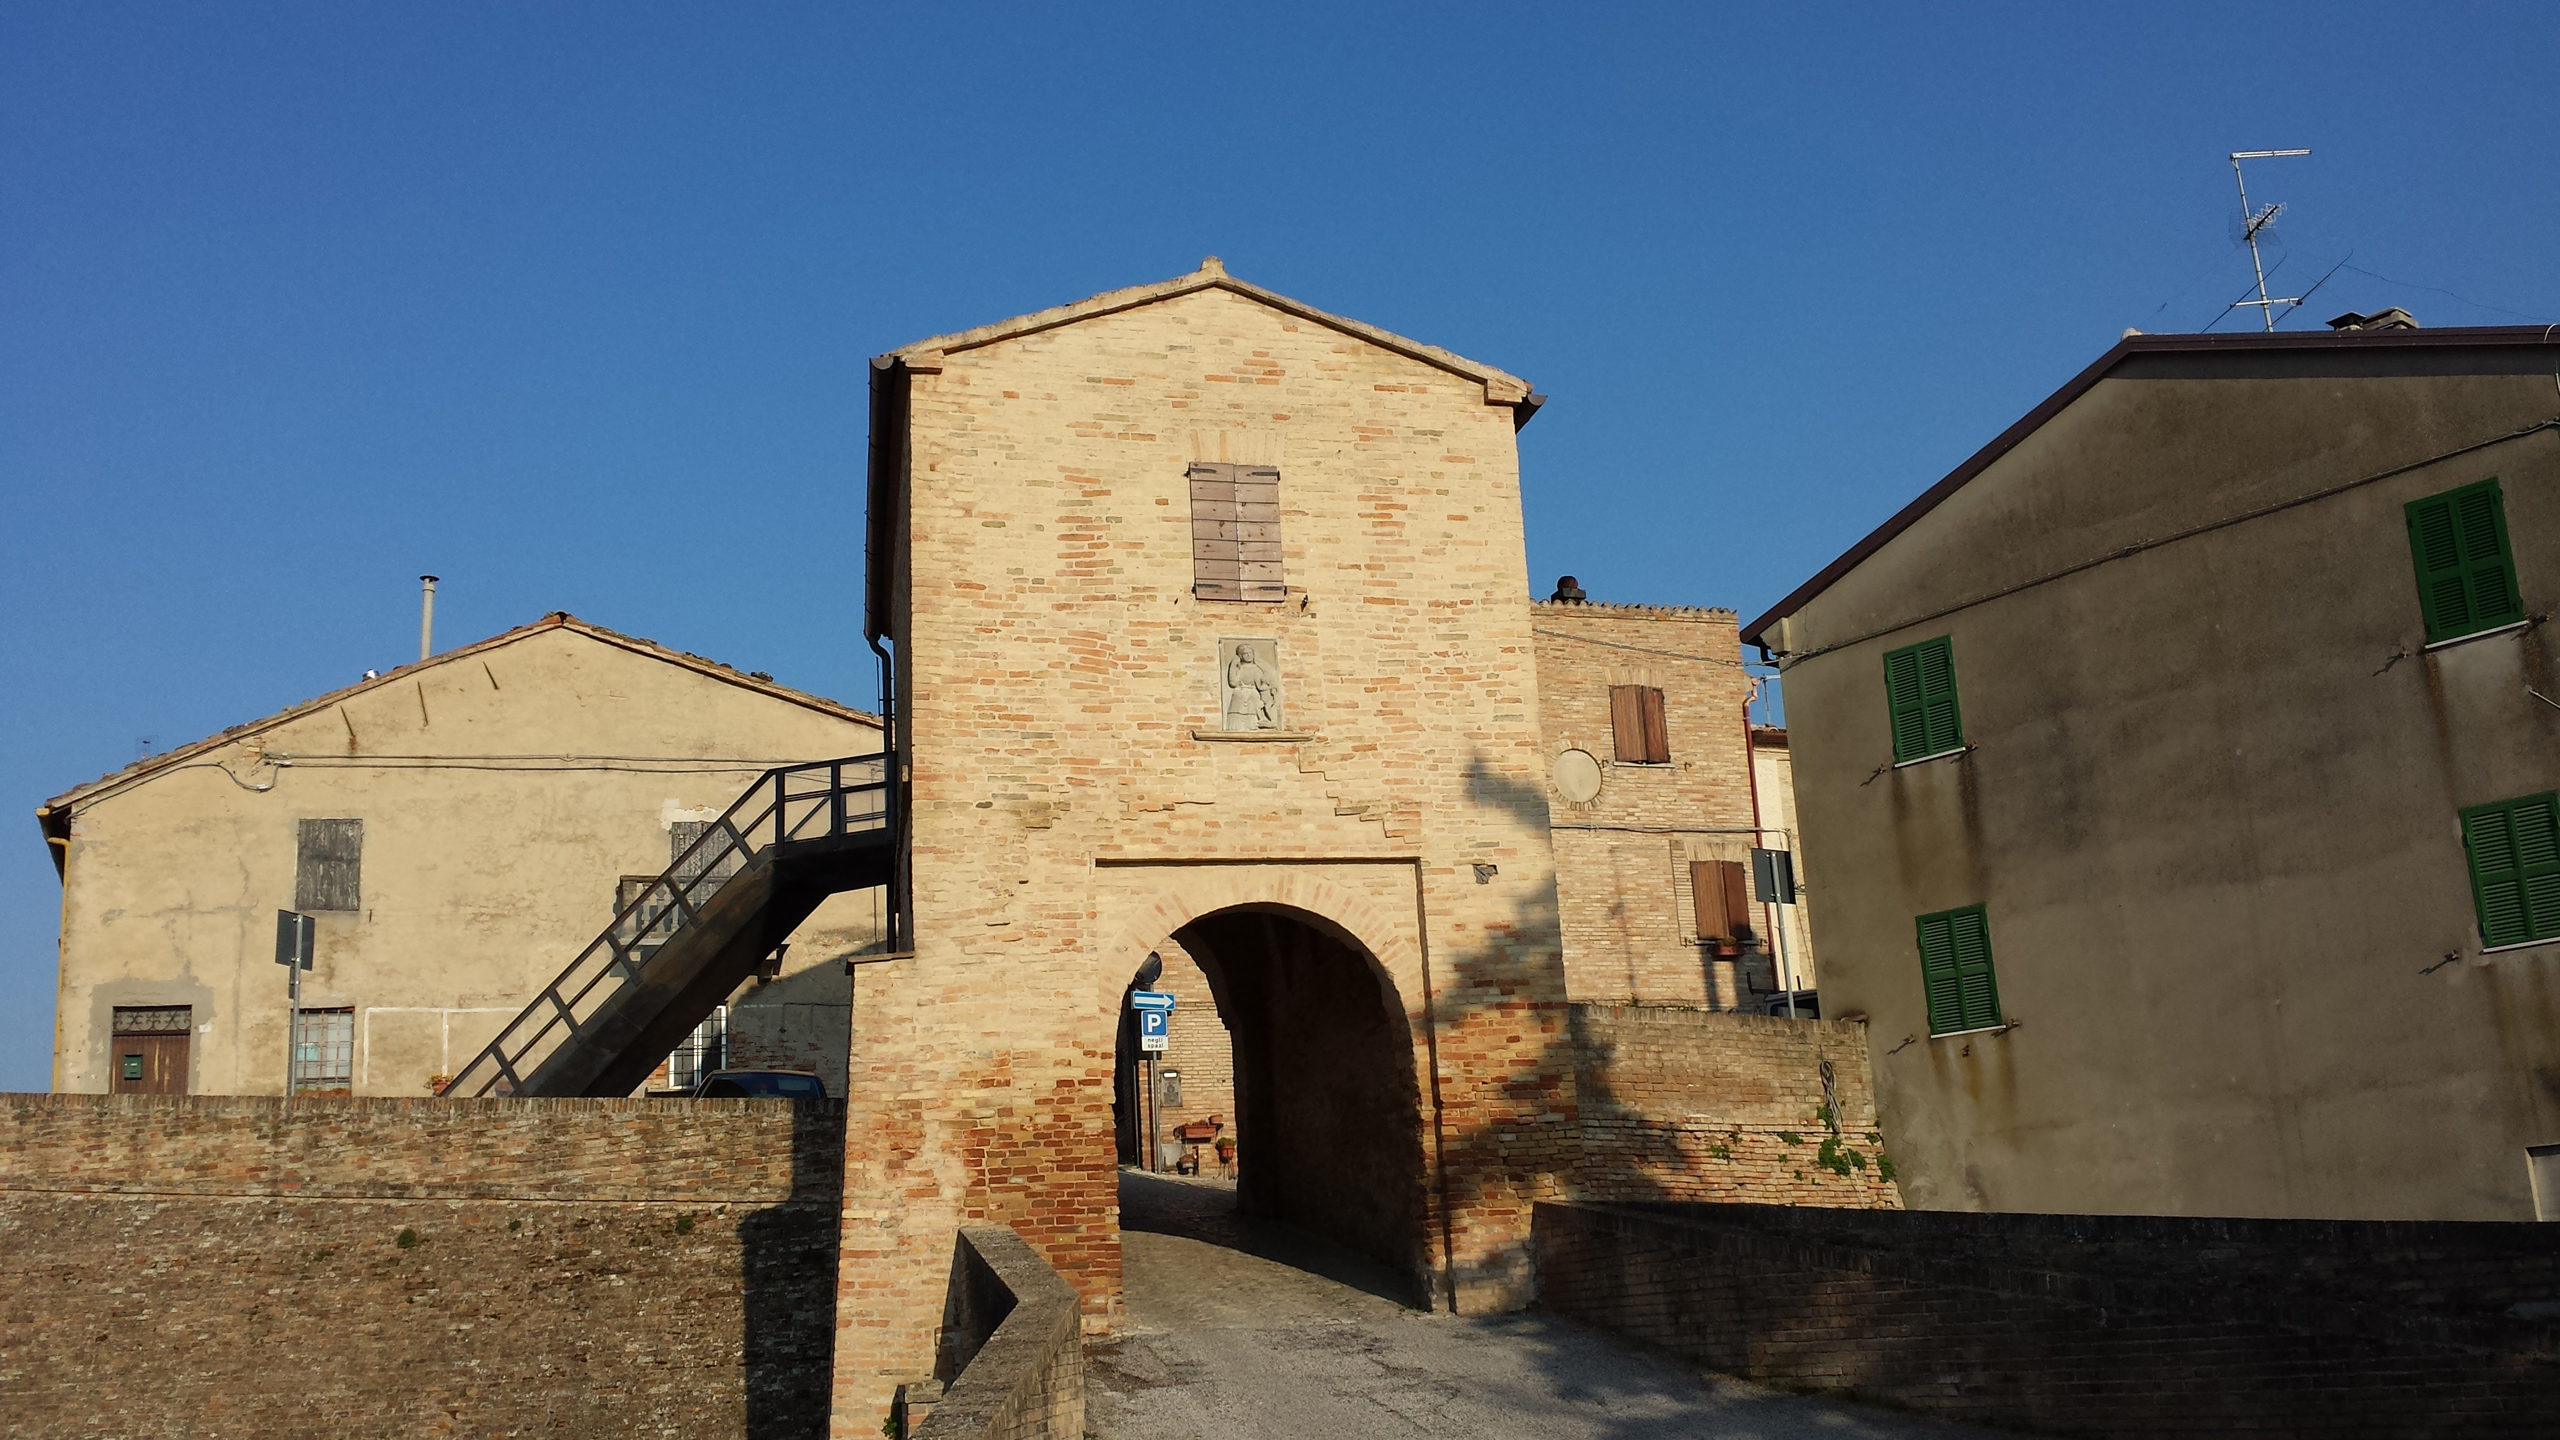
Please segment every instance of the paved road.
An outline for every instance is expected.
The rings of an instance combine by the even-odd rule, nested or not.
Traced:
[[[1088,1347],[1088,1434],[1109,1440],[1341,1440],[1345,1437],[1447,1436],[1475,1440],[1794,1440],[1974,1440],[1994,1432],[1757,1387],[1622,1344],[1604,1333],[1547,1313],[1467,1318],[1425,1314],[1394,1302],[1394,1280],[1376,1268],[1289,1229],[1238,1218],[1227,1183],[1124,1174],[1121,1187],[1128,1319],[1121,1334]]]

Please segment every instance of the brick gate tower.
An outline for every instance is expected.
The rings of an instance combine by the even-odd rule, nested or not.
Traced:
[[[1530,1205],[1572,1186],[1578,1148],[1514,434],[1539,402],[1517,377],[1241,283],[1210,259],[1192,274],[908,346],[873,362],[867,632],[894,651],[896,745],[909,764],[911,953],[860,968],[855,988],[836,1362],[836,1433],[875,1435],[896,1383],[929,1372],[959,1224],[1010,1224],[1081,1291],[1089,1330],[1111,1324],[1121,1293],[1113,1084],[1122,997],[1149,953],[1188,953],[1210,977],[1218,1014],[1180,1013],[1176,1025],[1224,1025],[1235,1059],[1240,1206],[1327,1234],[1409,1275],[1416,1303],[1485,1311],[1527,1302]]]

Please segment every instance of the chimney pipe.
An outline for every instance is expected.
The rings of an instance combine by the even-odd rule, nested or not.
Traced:
[[[422,606],[419,639],[419,658],[422,662],[431,657],[435,594],[439,577],[429,574],[420,576],[422,587]]]

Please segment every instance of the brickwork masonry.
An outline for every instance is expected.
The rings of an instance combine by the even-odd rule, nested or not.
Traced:
[[[2560,1330],[2548,1318],[2560,1293],[2560,1232],[2528,1223],[2358,1222],[1923,1212],[1880,1214],[1798,1206],[1539,1204],[1535,1221],[1543,1304],[1721,1371],[1793,1386],[1857,1394],[1947,1418],[2056,1434],[2115,1437],[2547,1437],[2560,1399]]]
[[[357,1099],[0,1095],[0,1366],[0,1430],[57,1437],[452,1435],[804,1436],[826,1432],[843,1110],[838,1102]]]
[[[1570,1007],[1583,1141],[1582,1193],[1588,1199],[1746,1202],[1850,1208],[1900,1208],[1890,1154],[1877,1125],[1864,1025],[1853,1021],[1791,1019],[1679,1006],[1576,1003]]]

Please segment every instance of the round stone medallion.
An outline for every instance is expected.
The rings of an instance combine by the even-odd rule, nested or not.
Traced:
[[[1592,754],[1577,748],[1564,751],[1556,758],[1552,770],[1553,783],[1558,793],[1570,803],[1585,804],[1595,800],[1601,791],[1603,774],[1600,764]]]

